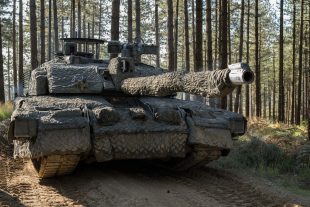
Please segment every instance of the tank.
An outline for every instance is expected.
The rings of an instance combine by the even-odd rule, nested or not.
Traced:
[[[139,62],[139,56],[146,54],[157,54],[159,47],[152,45],[147,45],[139,41],[123,44],[119,42],[112,41],[108,43],[108,52],[115,57],[110,60],[98,60],[100,44],[106,42],[102,40],[77,38],[65,38],[63,42],[63,52],[57,54],[54,60],[45,63],[31,72],[30,85],[26,96],[16,98],[14,103],[15,109],[12,115],[8,136],[9,142],[14,144],[14,158],[24,158],[31,159],[39,177],[44,178],[63,175],[72,173],[79,162],[106,162],[114,160],[141,159],[148,159],[157,160],[176,170],[185,170],[205,164],[228,154],[234,140],[246,132],[246,120],[242,115],[224,110],[212,108],[201,102],[182,100],[175,98],[178,91],[212,98],[225,96],[233,91],[236,86],[244,84],[250,84],[253,80],[253,74],[247,64],[241,63],[230,65],[227,69],[210,71],[194,72],[170,72]],[[88,52],[88,47],[96,51],[95,55]],[[84,48],[84,52],[79,52],[76,48]]]

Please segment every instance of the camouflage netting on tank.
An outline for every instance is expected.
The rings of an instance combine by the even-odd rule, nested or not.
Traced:
[[[184,74],[176,72],[163,74],[161,75],[144,77],[130,78],[123,80],[121,84],[121,90],[126,93],[131,95],[154,96],[167,96],[173,94],[177,92],[183,92],[210,97],[222,97],[232,92],[235,87],[230,83],[229,76],[230,69],[226,69],[224,70],[219,70],[202,72],[190,73]]]
[[[49,93],[100,93],[103,89],[103,80],[101,76],[97,72],[97,67],[93,65],[92,66],[78,65],[73,65],[75,66],[69,65],[58,64],[54,64],[47,68],[47,74],[49,89]]]
[[[222,97],[232,92],[235,87],[230,81],[229,76],[230,70],[228,69],[211,71],[183,73],[177,72],[164,73],[155,69],[153,70],[145,71],[141,74],[138,68],[133,71],[123,72],[121,60],[120,58],[115,58],[110,61],[109,67],[109,71],[112,77],[114,83],[117,89],[123,92],[131,95],[152,96],[166,96],[175,94],[177,92],[183,92],[210,97]]]
[[[48,93],[47,74],[46,70],[42,67],[36,69],[31,72],[31,79],[29,89],[29,95],[36,95],[34,96],[40,95],[44,95]]]

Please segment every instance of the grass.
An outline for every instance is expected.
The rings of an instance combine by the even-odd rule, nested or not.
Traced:
[[[2,121],[8,118],[10,118],[11,115],[13,111],[13,104],[10,102],[6,102],[8,103],[2,104],[0,106],[0,121]]]
[[[229,155],[220,159],[212,164],[213,166],[221,168],[239,170],[253,172],[257,175],[266,178],[276,184],[284,187],[293,192],[304,195],[310,196],[310,164],[301,166],[298,161],[297,157],[299,150],[299,148],[307,142],[307,127],[306,123],[300,126],[290,126],[282,124],[275,124],[262,119],[250,121],[247,134],[241,137],[235,143],[234,147]]]

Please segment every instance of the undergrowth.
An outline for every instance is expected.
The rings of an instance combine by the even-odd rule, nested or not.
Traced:
[[[239,140],[235,142],[235,146],[227,157],[223,157],[211,165],[218,167],[228,169],[244,170],[253,171],[261,175],[292,189],[298,189],[296,191],[306,191],[309,196],[310,194],[310,169],[309,165],[307,166],[300,167],[296,159],[299,148],[307,142],[307,129],[306,124],[299,126],[289,126],[282,124],[274,124],[264,120],[250,121],[247,134],[239,138]]]
[[[0,121],[2,121],[10,117],[13,111],[13,104],[10,102],[6,102],[8,103],[2,104],[0,106]]]

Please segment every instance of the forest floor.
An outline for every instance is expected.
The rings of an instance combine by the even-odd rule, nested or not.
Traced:
[[[220,159],[209,166],[182,173],[176,173],[154,165],[149,162],[128,161],[114,162],[103,164],[80,165],[72,175],[42,180],[38,179],[30,161],[26,160],[12,160],[12,147],[8,145],[3,137],[5,133],[7,122],[3,121],[0,127],[0,173],[0,206],[183,206],[297,206],[310,206],[309,171],[304,170],[294,171],[288,155],[292,154],[304,141],[304,129],[293,129],[285,137],[290,140],[288,146],[279,141],[272,143],[269,138],[271,133],[273,141],[278,134],[273,131],[279,130],[283,126],[274,126],[262,121],[250,125],[248,134],[244,136],[238,141],[230,156]],[[282,149],[274,155],[268,153],[262,159],[262,154],[246,155],[255,147],[260,146],[260,152],[265,152],[268,147],[263,151],[265,144],[261,143],[266,143],[272,151]],[[266,164],[263,159],[273,156]],[[258,139],[252,137],[259,135],[262,137]],[[275,128],[268,132],[270,126]],[[286,158],[279,159],[278,155]],[[265,130],[262,130],[261,126],[265,126]],[[285,185],[285,179],[289,184]]]

